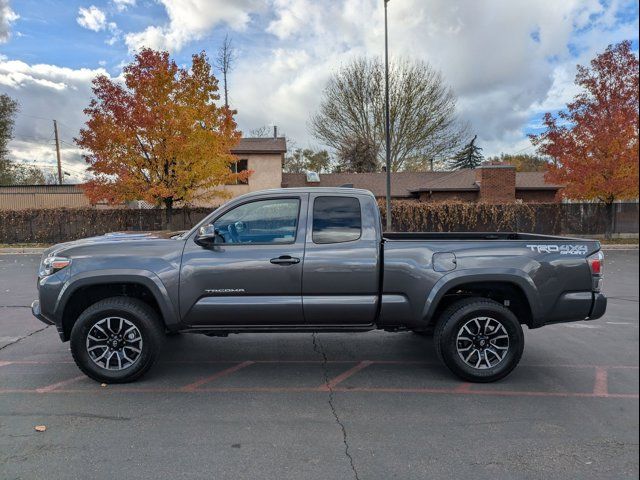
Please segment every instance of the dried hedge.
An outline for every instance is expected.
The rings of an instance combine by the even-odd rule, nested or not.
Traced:
[[[163,229],[164,211],[159,209],[136,210],[132,209],[103,209],[81,208],[79,209],[34,209],[10,211],[0,210],[0,243],[55,243],[117,231],[140,231],[159,230]],[[191,209],[175,209],[172,218],[170,230],[183,230],[191,227],[212,211],[208,208],[195,208]]]
[[[394,231],[416,232],[421,231],[437,232],[474,231],[514,231],[533,230],[536,222],[536,212],[529,204],[504,204],[498,205],[467,203],[433,203],[405,201],[393,201],[392,206],[392,227]],[[384,224],[386,221],[386,207],[384,201],[378,201]]]
[[[604,206],[599,204],[509,204],[497,205],[466,203],[421,203],[409,201],[393,201],[392,206],[392,223],[394,231],[516,231],[546,234],[575,234],[579,235],[600,234],[605,232],[606,214]],[[0,210],[0,243],[55,243],[117,231],[145,231],[162,229],[165,211],[157,209],[142,210],[126,209],[84,209],[40,209],[12,211]],[[638,203],[616,204],[616,233],[638,233]],[[172,230],[187,230],[211,212],[209,208],[174,209],[171,225]],[[384,218],[385,204],[383,200],[379,204]]]

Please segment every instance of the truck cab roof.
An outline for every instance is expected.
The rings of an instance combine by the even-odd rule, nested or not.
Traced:
[[[246,198],[259,195],[280,194],[322,193],[327,194],[358,195],[367,195],[375,198],[372,192],[368,190],[349,187],[294,187],[290,188],[281,188],[261,190],[247,193],[235,198]]]

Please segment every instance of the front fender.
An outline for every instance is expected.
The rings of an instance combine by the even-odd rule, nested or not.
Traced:
[[[61,290],[56,300],[54,311],[55,317],[62,320],[64,309],[74,292],[83,287],[113,283],[134,283],[143,285],[149,289],[156,301],[161,313],[166,327],[171,330],[179,326],[179,317],[177,308],[171,301],[167,289],[158,276],[152,271],[140,269],[106,269],[94,271],[85,271],[69,278]]]
[[[438,280],[430,292],[425,302],[422,314],[422,321],[429,323],[433,318],[438,305],[445,293],[454,288],[463,284],[477,282],[501,282],[514,284],[520,288],[524,293],[528,301],[534,321],[540,317],[541,311],[538,290],[531,277],[521,270],[517,269],[483,269],[483,273],[470,273],[469,271],[461,270],[451,272],[445,275]]]

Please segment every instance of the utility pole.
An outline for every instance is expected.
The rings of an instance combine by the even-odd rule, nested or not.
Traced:
[[[386,146],[386,230],[391,232],[391,163],[390,138],[389,87],[388,40],[387,15],[387,5],[390,0],[384,0],[384,6],[385,38],[385,124]]]
[[[53,122],[54,128],[55,141],[57,161],[58,181],[61,186],[63,182],[62,174],[61,161],[59,141],[57,123],[57,122],[54,118]]]

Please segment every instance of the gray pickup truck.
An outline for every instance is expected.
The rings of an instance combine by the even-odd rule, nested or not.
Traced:
[[[39,300],[33,301],[32,313],[46,324],[55,324],[62,341],[70,340],[72,356],[81,370],[96,381],[113,383],[133,381],[145,373],[157,358],[165,335],[182,332],[219,336],[244,332],[351,332],[378,329],[433,335],[437,354],[452,372],[467,381],[488,382],[503,378],[517,366],[524,349],[523,324],[534,329],[551,323],[597,319],[604,314],[607,302],[602,290],[603,258],[598,241],[516,233],[383,233],[377,202],[369,191],[347,188],[308,188],[261,191],[241,196],[220,207],[189,231],[175,235],[115,233],[52,246],[42,256],[38,278]]]

